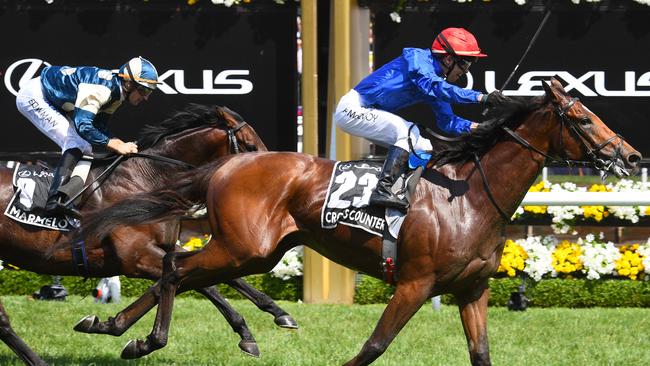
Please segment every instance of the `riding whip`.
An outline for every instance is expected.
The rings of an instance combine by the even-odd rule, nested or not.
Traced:
[[[499,90],[499,92],[502,92],[513,77],[525,58],[537,39],[547,21],[550,16],[552,8],[552,5],[548,6],[545,14],[541,22],[524,52],[516,65],[508,77]],[[488,108],[483,110],[482,115],[484,116],[488,113]]]
[[[545,15],[537,29],[523,54],[509,76],[499,90],[501,92],[503,91],[518,69],[532,47],[536,41],[540,33],[547,21],[551,13],[552,7],[553,6],[549,6],[545,14]]]

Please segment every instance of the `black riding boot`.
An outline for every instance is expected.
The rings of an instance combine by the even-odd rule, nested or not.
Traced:
[[[69,149],[64,152],[58,166],[57,167],[54,174],[53,180],[48,193],[48,199],[45,207],[45,211],[66,213],[65,207],[61,204],[68,198],[65,194],[59,191],[59,188],[63,185],[67,183],[71,176],[73,169],[80,160],[82,156],[82,151],[74,147],[73,149]]]
[[[408,203],[401,199],[391,191],[391,188],[398,178],[402,174],[406,171],[409,156],[409,152],[393,145],[389,150],[381,172],[379,181],[375,190],[372,194],[369,201],[370,205],[378,205],[403,209],[408,208]]]

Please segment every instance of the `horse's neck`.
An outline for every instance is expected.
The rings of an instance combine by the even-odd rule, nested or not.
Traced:
[[[151,191],[164,186],[167,182],[168,177],[174,173],[186,168],[170,162],[161,162],[145,157],[133,157],[119,164],[100,187],[96,196],[103,201],[110,202],[114,201],[116,196],[123,197],[125,192],[132,194]],[[188,156],[184,156],[180,152],[194,156],[194,158],[199,157],[199,165],[206,163],[205,158],[211,154],[210,150],[215,148],[215,142],[205,141],[207,134],[201,134],[201,129],[167,143],[161,143],[152,148],[145,149],[140,153],[155,156],[163,156],[190,164],[197,164]],[[88,184],[98,176],[103,173],[110,164],[110,162],[93,168],[86,183]],[[181,149],[181,145],[192,146],[192,149]]]
[[[481,165],[485,173],[489,187],[496,203],[509,217],[514,213],[530,187],[539,175],[544,164],[546,158],[516,142],[511,137],[506,137],[499,142],[485,154],[481,158]],[[540,140],[539,136],[548,136],[549,132],[541,125],[535,127],[533,123],[529,123],[516,131],[518,134],[534,146],[544,152],[548,152],[549,146],[548,141]],[[481,191],[481,207],[491,207],[496,211],[497,209],[487,194],[484,182],[473,160],[465,165],[464,170],[467,174],[474,170],[470,183],[472,191]]]
[[[101,184],[89,199],[95,198],[104,203],[115,201],[118,197],[123,197],[125,192],[133,194],[150,191],[163,184],[164,177],[168,176],[169,171],[165,172],[163,168],[154,166],[148,161],[139,161],[135,159],[145,159],[147,158],[132,158],[121,163],[111,172],[104,173],[111,163],[101,164],[92,168],[85,185],[90,184],[102,174],[106,174],[97,183]],[[87,195],[96,187],[89,187]]]

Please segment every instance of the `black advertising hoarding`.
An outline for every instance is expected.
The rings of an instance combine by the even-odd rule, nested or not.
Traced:
[[[42,1],[0,1],[0,32],[3,36],[3,50],[0,54],[0,107],[2,111],[3,132],[0,136],[0,152],[59,151],[58,147],[43,135],[16,110],[15,95],[20,83],[40,73],[44,64],[77,66],[88,65],[116,69],[132,57],[144,56],[156,66],[163,83],[147,102],[135,108],[125,102],[115,114],[109,126],[112,133],[126,140],[135,140],[143,124],[160,122],[171,113],[190,103],[225,105],[241,114],[256,130],[271,150],[295,150],[296,136],[297,75],[296,70],[296,26],[297,6],[293,1],[285,5],[270,4],[228,8],[207,2],[189,7],[182,1],[70,1],[58,0],[49,5]]]
[[[650,7],[623,0],[606,6],[574,6],[567,0],[565,4],[556,4],[546,25],[521,66],[506,88],[506,95],[535,95],[542,93],[541,80],[557,74],[564,80],[565,88],[572,96],[579,98],[611,128],[622,135],[646,157],[650,157],[650,34]],[[447,27],[462,27],[471,31],[477,38],[480,46],[489,56],[471,67],[470,80],[464,80],[462,85],[481,91],[490,91],[501,87],[524,52],[544,15],[544,8],[535,6],[519,6],[507,0],[506,5],[486,4],[463,4],[440,6],[428,11],[408,11],[402,14],[401,24],[391,21],[388,10],[374,12],[375,65],[379,66],[400,54],[403,47],[429,47],[438,32]],[[402,115],[413,121],[433,126],[433,115],[425,105],[404,110]],[[480,107],[453,107],[459,115],[480,120]]]

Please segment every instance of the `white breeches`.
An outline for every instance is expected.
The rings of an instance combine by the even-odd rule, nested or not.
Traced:
[[[85,154],[90,154],[92,151],[92,145],[79,136],[74,127],[69,119],[46,101],[42,90],[40,76],[26,83],[19,91],[16,101],[17,108],[27,119],[43,133],[56,143],[64,151],[73,148],[78,148]]]
[[[408,138],[409,128],[414,124],[392,113],[377,109],[363,107],[358,93],[353,88],[346,95],[342,97],[338,104],[333,118],[335,123],[344,131],[353,135],[365,138],[383,147],[397,146],[409,152]],[[417,126],[414,126],[410,135],[414,149],[419,151],[432,149],[431,142],[427,139],[420,136],[420,132]]]

